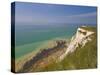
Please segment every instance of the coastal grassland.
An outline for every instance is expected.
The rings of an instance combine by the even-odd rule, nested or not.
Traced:
[[[97,43],[96,36],[95,38],[94,36],[92,41],[87,43],[83,48],[77,48],[77,49],[74,53],[70,54],[67,56],[66,57],[61,63],[63,64],[63,68],[66,69],[82,69],[95,68],[97,67]]]
[[[97,28],[93,26],[84,26],[86,27],[83,26],[81,27],[80,28],[90,31],[96,32],[97,30]]]
[[[96,28],[94,27],[83,27],[86,29],[90,31],[96,32],[91,36],[90,36],[92,39],[93,40],[87,43],[86,44],[85,46],[81,48],[82,47],[78,47],[73,53],[67,55],[64,59],[65,60],[63,60],[60,62],[52,62],[52,64],[50,64],[41,70],[42,71],[49,71],[64,70],[68,70],[83,69],[88,69],[97,68],[97,35]]]

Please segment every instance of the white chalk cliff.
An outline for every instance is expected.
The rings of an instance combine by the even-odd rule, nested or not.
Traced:
[[[69,43],[65,53],[64,54],[60,56],[60,60],[63,60],[65,56],[69,53],[71,53],[75,51],[77,47],[78,48],[80,46],[82,47],[80,48],[84,47],[86,43],[92,40],[90,36],[95,33],[91,31],[85,29],[85,27],[83,28],[81,27],[77,29],[76,33],[71,39],[70,43]]]

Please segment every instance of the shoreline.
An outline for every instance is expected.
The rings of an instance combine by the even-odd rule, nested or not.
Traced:
[[[70,40],[70,39],[59,38],[55,38],[57,39],[54,39],[47,41],[43,44],[40,46],[42,47],[40,47],[35,50],[34,50],[31,52],[21,57],[16,60],[15,61],[16,71],[18,71],[24,64],[26,62],[33,58],[35,56],[36,56],[37,53],[41,52],[41,50],[48,48],[54,48],[52,47],[56,46],[56,42],[54,41],[58,40],[58,41],[62,40],[66,41],[66,42]]]
[[[50,45],[53,45],[52,41],[53,42],[56,40],[67,40],[66,41],[70,40],[71,37],[63,36],[61,37],[56,37],[52,39],[42,41],[34,43],[25,44],[20,46],[16,46],[15,51],[16,55],[15,58],[18,59],[19,59],[28,54],[37,50],[45,48],[50,46],[51,47]],[[68,39],[66,39],[66,38],[67,38]],[[21,53],[23,54],[20,54]]]

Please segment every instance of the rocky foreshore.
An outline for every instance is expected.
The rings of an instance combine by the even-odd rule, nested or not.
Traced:
[[[49,61],[55,61],[56,62],[58,58],[59,60],[59,56],[61,56],[65,51],[67,47],[66,41],[64,40],[56,40],[55,43],[56,41],[56,45],[55,46],[51,48],[47,48],[40,50],[41,51],[37,53],[36,56],[35,56],[31,59],[30,60],[25,62],[26,63],[22,66],[23,67],[16,72],[29,72],[32,70],[30,68],[34,69],[31,71],[36,71],[37,67],[43,67],[44,65],[44,67],[50,63],[52,63]],[[36,67],[36,65],[37,65],[37,66]]]

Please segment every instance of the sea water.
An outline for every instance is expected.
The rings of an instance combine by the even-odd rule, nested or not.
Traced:
[[[58,38],[62,39],[60,38],[64,38],[66,39],[70,38],[75,34],[77,27],[76,25],[16,25],[15,28],[15,46],[16,44],[15,49],[15,55],[16,59],[21,57],[29,53],[30,53],[38,48],[42,45],[43,45],[44,42],[52,39]]]

